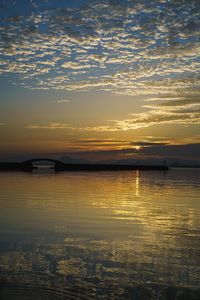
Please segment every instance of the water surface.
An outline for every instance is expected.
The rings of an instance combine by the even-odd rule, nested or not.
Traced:
[[[172,299],[199,299],[200,273],[200,169],[174,169],[165,173],[157,171],[91,172],[69,172],[57,173],[44,171],[35,173],[5,172],[0,172],[0,299],[45,299]]]

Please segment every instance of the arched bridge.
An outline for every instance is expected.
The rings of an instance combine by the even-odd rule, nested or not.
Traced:
[[[34,168],[34,164],[44,162],[50,163],[54,165],[55,170],[61,170],[65,169],[65,163],[64,163],[60,161],[55,159],[43,158],[37,158],[33,159],[27,160],[21,163],[21,167],[26,170],[32,170]]]
[[[65,163],[55,159],[41,158],[34,158],[20,163],[18,162],[0,162],[0,171],[3,170],[11,170],[15,171],[18,170],[23,171],[27,171],[31,172],[34,168],[34,164],[37,165],[37,163],[45,162],[53,164],[54,170],[57,171],[65,171],[63,170],[70,171],[120,171],[143,170],[160,170],[165,171],[169,169],[165,164],[161,165],[132,165],[110,164],[99,164],[101,163],[91,164]]]

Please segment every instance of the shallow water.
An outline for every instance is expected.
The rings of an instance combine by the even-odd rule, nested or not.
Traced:
[[[0,300],[13,299],[120,299],[199,299],[200,269],[200,169],[174,169],[165,173],[157,171],[105,172],[70,172],[58,173],[42,171],[33,173],[7,172],[0,172]]]

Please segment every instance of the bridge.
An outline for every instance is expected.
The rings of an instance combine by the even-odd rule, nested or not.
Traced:
[[[43,158],[34,158],[20,163],[8,162],[0,162],[0,170],[3,171],[23,171],[32,172],[36,167],[37,169],[40,165],[44,165],[51,164],[53,169],[56,171],[121,171],[142,170],[152,170],[165,171],[169,169],[165,164],[161,165],[135,165],[107,164],[103,164],[99,163],[93,164],[94,163],[88,164],[79,164],[65,163],[55,159]]]
[[[57,170],[64,170],[65,168],[65,163],[62,162],[58,160],[49,158],[34,158],[36,159],[31,159],[23,162],[21,163],[21,167],[28,170],[29,169],[33,170],[31,169],[39,168],[40,165],[44,165],[51,164],[54,169]]]
[[[48,164],[52,165],[51,169],[52,168],[56,171],[61,171],[66,169],[65,163],[62,162],[58,160],[49,158],[36,158],[28,160],[27,160],[23,162],[0,162],[0,170],[4,171],[8,170],[12,171],[25,171],[32,172],[34,168],[35,169],[38,168],[43,165],[44,166]]]
[[[36,159],[31,159],[23,162],[20,164],[22,169],[27,170],[31,170],[31,171],[36,168],[39,168],[41,165],[46,166],[47,164],[51,164],[53,169],[54,168],[56,171],[60,170],[60,171],[65,169],[65,163],[62,162],[58,160],[49,158],[34,158]]]

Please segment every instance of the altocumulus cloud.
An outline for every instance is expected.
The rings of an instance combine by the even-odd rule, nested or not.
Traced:
[[[170,98],[169,102],[165,104],[148,105],[146,112],[139,114],[133,114],[125,120],[115,120],[111,124],[93,127],[77,128],[77,130],[102,131],[111,131],[135,129],[156,124],[169,124],[173,123],[188,124],[199,124],[198,100],[200,96],[200,79],[199,75],[200,67],[200,2],[196,0],[145,0],[141,1],[117,0],[86,1],[83,5],[79,4],[75,5],[70,1],[41,0],[21,1],[3,1],[1,10],[0,45],[2,56],[2,63],[1,72],[5,75],[14,74],[21,85],[31,89],[53,89],[73,91],[85,91],[94,90],[107,91],[121,95],[144,95],[161,101],[165,98]],[[51,125],[46,126],[52,128],[68,128],[67,124]],[[21,4],[25,9],[22,15]]]

